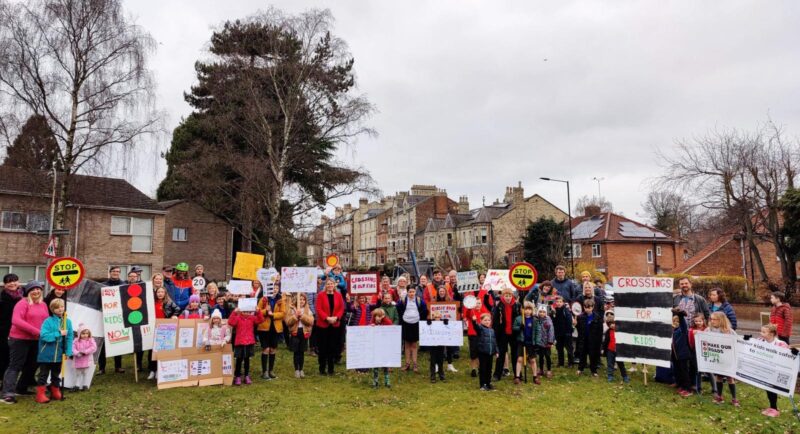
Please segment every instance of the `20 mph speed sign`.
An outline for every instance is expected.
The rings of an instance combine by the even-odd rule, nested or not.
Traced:
[[[535,268],[530,264],[526,262],[520,262],[513,264],[509,271],[509,279],[515,288],[521,291],[526,291],[533,287],[537,280],[538,274]]]

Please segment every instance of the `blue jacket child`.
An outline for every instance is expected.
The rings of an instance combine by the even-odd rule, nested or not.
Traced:
[[[73,330],[71,321],[67,318],[66,323],[66,335],[62,337],[61,332],[62,317],[52,315],[43,322],[40,333],[37,362],[42,363],[61,363],[64,354],[68,357],[72,357],[73,337]]]

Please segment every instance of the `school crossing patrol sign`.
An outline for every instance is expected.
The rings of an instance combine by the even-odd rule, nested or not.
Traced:
[[[534,266],[526,262],[519,262],[512,265],[509,271],[509,278],[511,283],[517,290],[526,291],[533,287],[537,280],[538,274]]]
[[[70,257],[56,258],[51,262],[46,271],[46,277],[51,286],[65,289],[69,289],[79,284],[83,278],[85,274],[84,266],[78,259]]]

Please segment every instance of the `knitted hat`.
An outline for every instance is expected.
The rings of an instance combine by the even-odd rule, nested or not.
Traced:
[[[200,303],[200,299],[199,295],[195,294],[194,294],[189,297],[189,303]]]
[[[34,280],[32,280],[24,286],[23,294],[26,298],[32,290],[37,288],[41,290],[44,288],[44,284],[41,282]]]
[[[79,340],[82,333],[84,330],[89,331],[90,336],[91,338],[91,331],[88,326],[87,327],[84,323],[80,323],[78,326],[77,331],[77,336]]]
[[[539,304],[537,309],[537,313],[539,312],[543,312],[547,313],[547,305],[543,304]]]
[[[216,318],[222,319],[222,316],[219,310],[218,309],[214,309],[213,313],[211,315],[211,319],[212,321],[215,317]]]
[[[581,277],[587,277],[591,278],[592,277],[590,272],[588,271],[585,271],[581,272]]]

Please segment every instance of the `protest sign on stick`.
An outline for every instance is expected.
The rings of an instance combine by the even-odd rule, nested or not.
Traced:
[[[378,286],[379,278],[377,273],[351,273],[349,276],[349,293],[352,295],[375,294],[378,292]]]
[[[234,264],[232,275],[235,278],[247,280],[256,280],[257,278],[256,274],[257,270],[263,267],[265,256],[261,255],[243,252],[237,252]]]
[[[614,277],[614,290],[616,333],[617,360],[670,368],[670,360],[673,330],[672,323],[672,295],[673,279],[657,277]]]
[[[346,369],[363,369],[377,367],[401,367],[401,326],[348,326],[347,330]]]
[[[509,269],[491,269],[487,271],[486,278],[484,282],[484,286],[488,286],[489,289],[493,291],[500,291],[505,288],[514,289],[509,277]]]
[[[461,272],[456,273],[458,291],[461,292],[478,291],[480,288],[478,276],[478,272],[473,270],[469,271]]]
[[[310,293],[317,292],[317,276],[318,270],[314,267],[282,267],[281,272],[281,291],[285,293],[298,293],[296,292]]]
[[[230,294],[250,296],[253,291],[252,282],[247,280],[230,280],[226,286],[226,289]]]
[[[108,357],[133,353],[152,349],[155,323],[155,312],[154,299],[151,281],[110,287],[102,287],[101,294],[104,332],[106,355]]]

